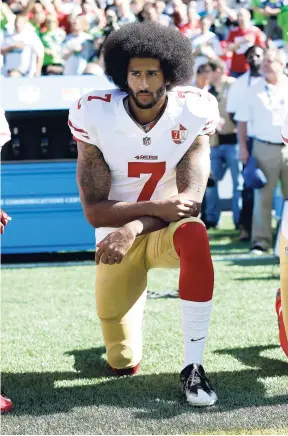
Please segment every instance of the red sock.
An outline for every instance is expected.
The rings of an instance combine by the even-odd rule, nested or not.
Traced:
[[[140,363],[135,366],[130,368],[116,369],[111,367],[111,368],[116,375],[121,376],[131,376],[136,374],[138,370]]]
[[[183,300],[198,302],[206,302],[212,299],[214,283],[214,271],[211,257],[208,237],[206,229],[203,224],[196,222],[186,222],[179,227],[175,232],[173,238],[175,249],[180,259],[179,297]]]

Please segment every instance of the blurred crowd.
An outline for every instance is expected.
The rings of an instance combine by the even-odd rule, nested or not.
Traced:
[[[1,57],[2,75],[10,77],[49,75],[103,75],[101,51],[105,39],[112,31],[129,22],[148,20],[157,21],[167,26],[174,26],[190,40],[195,50],[196,60],[195,71],[207,61],[224,60],[229,75],[236,77],[247,71],[248,66],[243,55],[249,47],[255,44],[264,47],[276,46],[288,52],[288,0],[137,0],[4,0],[1,4]]]

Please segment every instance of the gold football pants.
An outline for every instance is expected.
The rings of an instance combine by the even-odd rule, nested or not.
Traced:
[[[191,217],[170,224],[167,228],[138,237],[120,264],[108,265],[100,263],[96,268],[96,299],[97,313],[100,319],[107,355],[107,359],[110,366],[116,369],[130,368],[136,366],[142,358],[142,322],[146,297],[147,273],[151,268],[179,268],[180,264],[173,242],[173,236],[178,227],[187,222],[199,222],[204,225],[200,219]]]

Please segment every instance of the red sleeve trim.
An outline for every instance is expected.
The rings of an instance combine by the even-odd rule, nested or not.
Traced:
[[[69,119],[68,121],[68,125],[72,128],[77,132],[86,134],[87,136],[88,134],[88,132],[82,129],[76,128]]]

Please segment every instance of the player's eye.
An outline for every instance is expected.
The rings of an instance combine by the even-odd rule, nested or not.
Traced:
[[[131,72],[131,75],[135,77],[139,77],[140,75],[140,73],[138,72]]]
[[[148,75],[151,76],[156,76],[157,74],[157,72],[155,71],[152,71],[148,72]]]

